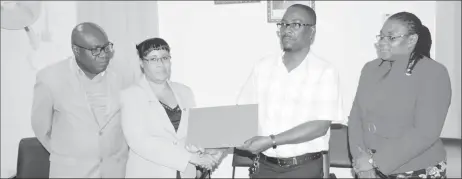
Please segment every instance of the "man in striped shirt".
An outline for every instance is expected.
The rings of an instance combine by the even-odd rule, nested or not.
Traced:
[[[338,74],[334,67],[314,54],[309,48],[313,42],[316,30],[316,15],[313,9],[304,5],[296,4],[289,7],[283,17],[282,21],[278,23],[280,42],[283,53],[266,57],[259,61],[254,67],[250,77],[243,89],[238,99],[238,103],[257,103],[259,107],[259,135],[248,140],[238,149],[250,151],[258,156],[254,159],[254,165],[251,169],[250,178],[322,178],[323,160],[321,151],[328,150],[330,123],[334,121],[342,121],[339,113],[341,109]]]

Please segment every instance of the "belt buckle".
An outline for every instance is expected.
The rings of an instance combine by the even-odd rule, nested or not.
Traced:
[[[282,165],[280,161],[281,161],[281,160],[277,158],[278,164],[281,168],[282,167],[286,168],[292,166],[290,164]],[[293,165],[298,165],[298,162],[296,158],[294,157],[292,157]]]

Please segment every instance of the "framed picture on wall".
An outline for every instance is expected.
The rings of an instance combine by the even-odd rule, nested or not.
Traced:
[[[222,0],[214,0],[214,2],[216,5],[223,4],[233,4],[248,3],[257,3],[261,1],[259,0],[252,0],[242,1],[238,1]]]
[[[315,1],[291,1],[287,0],[281,1],[283,0],[278,0],[272,1],[274,0],[268,0],[267,3],[267,19],[269,23],[274,23],[279,22],[282,18],[285,12],[288,7],[294,4],[303,4],[309,6],[314,9],[315,7]]]

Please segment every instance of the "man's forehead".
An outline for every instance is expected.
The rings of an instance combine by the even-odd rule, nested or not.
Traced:
[[[76,43],[84,47],[91,48],[101,47],[105,45],[109,42],[107,37],[103,35],[87,34],[83,34],[81,37],[76,39]]]
[[[304,10],[301,8],[295,7],[292,7],[288,8],[284,15],[282,20],[285,21],[301,21],[305,23],[311,23],[312,21],[312,17],[310,17],[309,13],[308,13]]]

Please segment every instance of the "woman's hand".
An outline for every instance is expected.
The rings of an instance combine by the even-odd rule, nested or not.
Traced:
[[[212,170],[213,166],[214,166],[218,163],[217,162],[211,155],[207,154],[194,153],[191,158],[189,162],[194,165],[197,166],[201,166],[199,167],[205,168],[209,170]]]
[[[192,153],[203,153],[206,151],[204,150],[206,149],[202,148],[189,144],[190,145],[186,145],[185,148],[186,150]]]
[[[366,171],[361,172],[357,173],[358,178],[378,178],[376,175],[375,171],[373,168],[372,170]]]
[[[208,154],[212,156],[212,158],[214,158],[217,163],[214,167],[213,165],[213,170],[215,170],[221,162],[225,155],[226,155],[226,151],[229,149],[205,149],[205,154]]]

